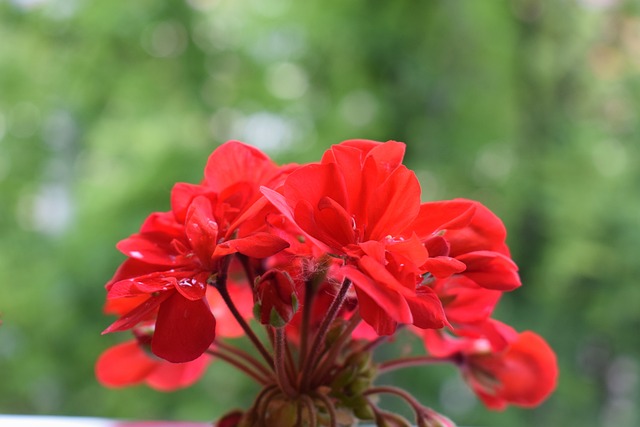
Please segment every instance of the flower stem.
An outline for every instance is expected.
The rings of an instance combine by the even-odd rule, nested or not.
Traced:
[[[336,359],[343,347],[346,341],[350,338],[352,333],[361,321],[361,315],[357,312],[349,319],[349,323],[334,344],[331,346],[329,351],[324,353],[320,360],[319,368],[317,369],[313,379],[315,381],[321,381],[334,364]]]
[[[335,406],[329,397],[321,393],[313,393],[313,396],[321,400],[326,408],[330,418],[330,427],[338,427],[337,420],[337,412]]]
[[[298,368],[301,372],[307,359],[309,341],[309,328],[312,311],[312,305],[315,294],[314,279],[309,279],[305,281],[305,291],[302,318],[300,337],[300,350],[298,362]]]
[[[315,336],[309,355],[306,360],[302,372],[302,390],[307,389],[311,379],[310,370],[317,362],[323,351],[323,343],[327,333],[331,325],[335,319],[346,298],[351,282],[349,279],[345,279],[342,284],[337,295],[332,302]]]
[[[256,276],[254,271],[250,263],[249,259],[250,258],[245,255],[237,253],[237,257],[243,267],[243,268],[250,287],[253,288]]]
[[[264,376],[269,377],[274,373],[267,368],[250,354],[236,347],[223,342],[218,340],[217,339],[213,345],[222,349],[239,357],[262,373]]]
[[[455,362],[455,360],[451,358],[445,357],[442,358],[430,356],[418,356],[414,357],[408,357],[390,360],[379,364],[378,371],[380,374],[407,367],[422,366],[420,365],[446,363]]]
[[[377,405],[370,400],[371,399],[366,398],[366,402],[372,410],[374,414],[376,425],[381,426],[392,426],[386,421],[391,421],[395,427],[409,426],[409,422],[402,417],[398,415],[385,411],[384,411],[377,407]]]
[[[248,410],[247,414],[250,414],[261,419],[264,413],[263,407],[266,401],[267,406],[272,397],[280,392],[279,388],[276,384],[272,384],[262,389],[256,398],[250,409]]]
[[[317,427],[317,411],[314,402],[308,395],[304,394],[301,397],[301,401],[304,406],[309,414],[309,427]],[[302,416],[301,412],[299,416]],[[303,423],[300,424],[303,425]]]
[[[410,394],[404,390],[396,387],[390,386],[379,386],[377,387],[373,387],[367,390],[362,394],[365,396],[383,393],[396,395],[406,401],[411,407],[415,413],[417,418],[422,417],[425,411],[425,407],[419,402]]]
[[[240,361],[229,355],[225,353],[215,350],[207,350],[206,353],[223,360],[228,363],[235,367],[256,381],[261,385],[267,385],[273,383],[273,377],[269,376],[266,376],[260,372],[256,372],[252,367],[246,365]]]
[[[273,357],[271,355],[249,326],[242,316],[233,302],[228,292],[227,285],[227,275],[230,259],[229,255],[221,261],[222,267],[216,278],[215,286],[227,306],[238,323],[261,354],[269,366],[273,367],[274,365]]]
[[[276,377],[280,386],[284,393],[291,397],[297,396],[297,391],[292,385],[288,374],[287,374],[285,365],[286,359],[286,348],[287,346],[285,332],[284,328],[275,328],[275,341],[274,345]]]

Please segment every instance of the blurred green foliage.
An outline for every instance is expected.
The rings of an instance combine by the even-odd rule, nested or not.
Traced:
[[[539,0],[385,2],[357,0],[345,2],[274,0],[215,0],[108,2],[57,0],[0,0],[0,313],[0,413],[16,413],[208,420],[237,405],[247,405],[255,388],[240,375],[217,363],[195,387],[168,395],[140,387],[110,391],[96,384],[92,366],[99,353],[124,337],[99,335],[111,320],[101,314],[105,282],[123,259],[113,245],[135,231],[149,212],[169,209],[169,190],[176,181],[199,182],[208,154],[221,142],[234,138],[259,146],[280,162],[315,161],[329,145],[348,138],[393,139],[408,142],[407,162],[422,180],[425,200],[466,197],[482,201],[504,219],[509,231],[509,242],[526,285],[504,297],[496,316],[520,330],[532,329],[546,337],[558,353],[562,377],[557,391],[541,408],[490,413],[465,391],[454,370],[426,368],[389,374],[380,381],[404,383],[421,401],[449,415],[462,426],[637,426],[640,422],[640,285],[640,194],[640,118],[640,7],[632,0],[584,0],[547,2]]]

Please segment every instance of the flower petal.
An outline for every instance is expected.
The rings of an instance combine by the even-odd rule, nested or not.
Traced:
[[[122,253],[134,259],[150,264],[161,266],[174,267],[184,264],[184,260],[177,256],[171,244],[172,237],[158,233],[142,233],[140,234],[135,234],[119,242],[116,246]]]
[[[449,324],[446,318],[444,309],[436,293],[431,289],[427,287],[421,287],[416,292],[414,296],[411,295],[405,296],[407,302],[410,308],[413,318],[412,324],[421,329],[439,329]]]
[[[237,183],[242,182],[256,183],[256,188],[260,185],[265,185],[281,172],[271,159],[258,149],[238,141],[229,141],[219,146],[210,156],[205,168],[203,185],[210,188],[217,193]]]
[[[211,192],[211,190],[201,185],[185,183],[176,183],[172,189],[171,194],[171,208],[175,218],[180,223],[184,223],[186,219],[188,210],[192,202],[197,196],[204,195],[211,199],[215,199],[215,193]]]
[[[414,173],[402,165],[391,173],[381,186],[375,189],[375,194],[368,198],[366,223],[368,228],[366,235],[368,239],[380,240],[389,235],[394,236],[399,235],[417,217],[420,207],[420,185]],[[370,179],[374,182],[376,178],[364,177],[364,181]]]
[[[112,346],[101,354],[96,362],[95,371],[98,381],[103,385],[107,387],[123,387],[137,384],[143,382],[149,373],[155,369],[157,362],[150,358],[140,347],[136,339]]]
[[[227,241],[219,246],[232,248],[241,254],[256,258],[265,258],[276,254],[289,246],[289,243],[277,236],[264,232],[259,232],[245,237]]]
[[[211,360],[211,356],[204,354],[191,362],[181,363],[173,363],[161,361],[157,364],[156,368],[146,377],[145,382],[151,387],[157,390],[166,392],[190,386],[203,376]]]
[[[151,297],[113,323],[101,333],[103,334],[131,329],[139,323],[145,320],[148,320],[161,303],[170,297],[175,291],[165,291]]]
[[[217,244],[218,234],[218,227],[213,214],[210,200],[202,196],[198,196],[192,202],[188,210],[185,225],[186,234],[193,250],[203,264],[208,267],[207,264],[215,250]]]
[[[173,363],[190,362],[204,353],[214,340],[216,321],[204,298],[196,301],[188,300],[178,293],[173,293],[173,295],[161,304],[157,317],[155,330],[152,340],[152,350],[155,355]]]
[[[423,267],[427,271],[437,278],[445,278],[457,273],[463,272],[467,268],[466,264],[454,258],[445,256],[429,257]]]
[[[518,273],[518,267],[510,258],[497,252],[487,251],[477,251],[458,256],[457,259],[465,264],[467,268],[463,273],[466,277],[474,281],[480,286],[489,289],[505,291],[510,291],[522,285]]]

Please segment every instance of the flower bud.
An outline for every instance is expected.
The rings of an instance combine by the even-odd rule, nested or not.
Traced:
[[[456,427],[454,423],[450,419],[439,413],[429,408],[424,408],[424,413],[419,415],[417,422],[417,427]]]
[[[281,270],[273,269],[268,271],[258,279],[254,288],[254,297],[255,301],[254,312],[255,317],[263,324],[267,324],[277,328],[285,326],[292,318],[298,309],[298,297],[294,283],[288,273]]]
[[[216,422],[216,427],[239,427],[241,422],[244,415],[242,411],[238,410],[234,410],[224,415],[224,416]]]

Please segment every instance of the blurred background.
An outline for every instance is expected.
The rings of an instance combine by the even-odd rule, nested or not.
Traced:
[[[495,316],[520,330],[533,329],[545,337],[558,353],[561,372],[558,390],[541,408],[491,413],[466,391],[454,369],[426,368],[389,373],[379,382],[404,384],[424,403],[446,413],[459,424],[481,426],[603,426],[634,427],[640,425],[640,161],[640,4],[632,0],[399,1],[297,2],[293,0],[141,0],[126,2],[67,0],[0,0],[0,316],[0,413],[50,414],[161,419],[212,420],[236,405],[248,405],[256,388],[224,364],[214,364],[204,379],[190,389],[166,395],[141,386],[123,390],[105,390],[94,379],[93,364],[100,352],[129,335],[99,335],[112,320],[101,314],[105,283],[124,258],[113,245],[136,230],[148,213],[169,209],[169,192],[175,181],[199,182],[208,154],[226,139],[238,139],[259,147],[279,162],[314,162],[328,146],[348,138],[393,139],[408,143],[406,162],[421,178],[424,201],[467,196],[485,203],[505,221],[514,258],[520,264],[524,287],[504,297]]]

